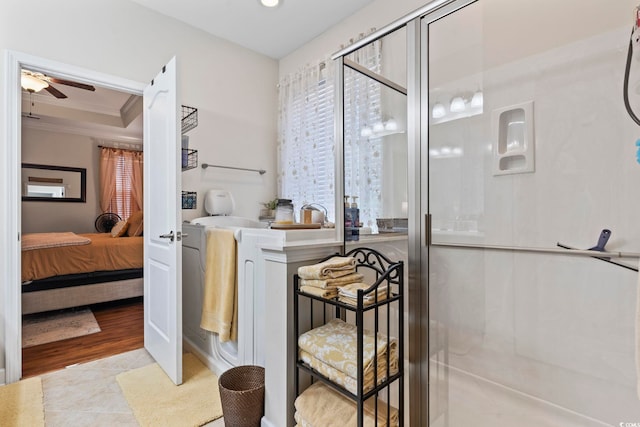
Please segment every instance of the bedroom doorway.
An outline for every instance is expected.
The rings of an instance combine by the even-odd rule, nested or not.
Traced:
[[[65,79],[55,74],[45,74],[22,67],[22,124],[21,128],[22,186],[21,221],[22,245],[22,374],[23,378],[143,347],[143,253],[142,222],[133,220],[142,215],[142,153],[143,133],[141,96]],[[92,242],[88,245],[25,250],[26,243],[44,233],[70,233]],[[109,234],[116,220],[127,220],[128,228],[122,238],[115,239]],[[101,189],[112,180],[119,185],[111,197],[103,195]],[[104,176],[100,172],[103,156],[117,167]],[[140,181],[139,198],[132,197],[136,175]],[[138,173],[129,173],[138,166]],[[39,86],[49,85],[36,92]]]
[[[5,358],[4,383],[11,383],[20,379],[22,375],[21,333],[22,299],[20,286],[15,285],[22,283],[21,276],[21,189],[20,166],[22,162],[21,94],[20,83],[21,70],[26,69],[44,74],[55,75],[59,78],[136,95],[142,95],[145,88],[144,84],[16,52],[7,51],[6,58],[7,79],[5,79],[7,102],[6,115],[5,174],[5,209],[2,213],[3,218],[2,225],[8,236],[17,236],[17,239],[6,239],[2,247],[4,267],[2,271],[4,290],[4,328]],[[161,326],[162,320],[148,307],[144,307],[145,325]],[[175,143],[177,151],[165,150],[163,164],[175,160],[174,164],[179,165],[178,149],[180,145],[176,134]],[[170,277],[155,279],[166,280],[168,284],[179,292],[180,284],[178,279]],[[145,207],[151,202],[147,196],[149,192],[159,193],[158,189],[148,190],[150,179],[145,179]],[[176,114],[155,112],[157,118],[165,114],[172,120],[177,116],[177,103],[175,104]],[[158,291],[150,289],[145,282],[145,292],[152,292],[157,300],[161,300],[164,295],[155,295]],[[181,223],[177,213],[167,217],[176,224]],[[175,335],[181,336],[181,324],[173,325]],[[170,198],[171,189],[164,188],[163,193],[165,198]],[[180,272],[179,258],[176,257],[172,264]],[[152,238],[145,236],[145,247]],[[165,138],[170,144],[173,139],[171,135]],[[176,344],[175,339],[172,344],[181,350],[181,345]],[[173,247],[181,246],[179,242],[174,243],[172,238]],[[154,173],[149,166],[145,173]],[[175,81],[177,76],[173,73],[170,77]],[[168,224],[159,224],[162,229]],[[179,228],[170,227],[179,232]],[[148,330],[145,326],[145,337]],[[175,189],[179,188],[179,181]],[[175,92],[171,94],[175,98]],[[159,132],[155,132],[156,138]]]

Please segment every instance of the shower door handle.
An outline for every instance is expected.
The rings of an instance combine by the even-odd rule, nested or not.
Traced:
[[[431,218],[432,218],[430,213],[426,213],[428,214],[425,214],[425,242],[426,246],[430,246],[432,242],[432,222]]]

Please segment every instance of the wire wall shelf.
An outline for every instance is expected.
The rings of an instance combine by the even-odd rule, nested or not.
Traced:
[[[182,148],[182,172],[187,170],[196,168],[198,164],[198,151],[193,149],[188,149]]]
[[[197,207],[197,192],[189,191],[182,191],[182,209],[196,209]]]
[[[182,113],[181,126],[182,130],[181,133],[184,134],[198,126],[198,112],[197,108],[182,105]]]

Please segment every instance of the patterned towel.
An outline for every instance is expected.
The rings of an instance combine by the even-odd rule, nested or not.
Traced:
[[[322,362],[353,378],[357,378],[357,329],[355,325],[347,323],[339,319],[334,319],[324,325],[311,330],[301,335],[298,340],[299,349],[311,355]],[[373,359],[375,353],[378,365],[383,361],[386,367],[386,355],[388,350],[392,361],[391,366],[395,365],[397,371],[397,341],[393,339],[389,340],[384,334],[378,333],[375,340],[373,332],[365,330],[363,336],[363,363],[365,378],[373,375],[374,364]]]
[[[309,366],[323,375],[335,383],[342,386],[353,394],[357,394],[357,379],[346,374],[324,363],[301,349],[299,352],[300,359]],[[377,360],[378,371],[377,376],[378,384],[387,379],[386,356]],[[363,388],[365,393],[372,389],[374,384],[374,373],[372,369],[365,372],[363,380]],[[391,375],[395,375],[398,371],[397,353],[393,349],[389,361],[389,368]]]

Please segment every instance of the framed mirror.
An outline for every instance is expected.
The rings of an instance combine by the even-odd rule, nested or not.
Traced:
[[[86,168],[80,168],[23,163],[21,176],[22,188],[22,201],[73,202],[86,203]]]

